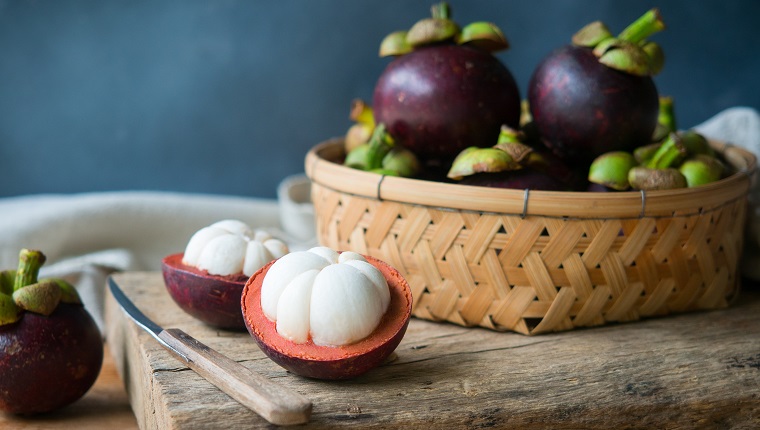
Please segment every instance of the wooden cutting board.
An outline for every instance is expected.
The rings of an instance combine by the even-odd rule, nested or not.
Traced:
[[[395,359],[355,380],[336,382],[310,380],[286,372],[260,352],[248,333],[214,330],[183,313],[168,296],[159,272],[135,272],[115,275],[114,279],[145,314],[164,327],[177,327],[238,362],[309,397],[314,405],[310,428],[358,427],[506,428],[760,428],[760,291],[744,292],[735,306],[725,310],[671,316],[632,323],[530,337],[413,319],[404,339],[396,351]],[[176,360],[151,337],[128,319],[109,294],[106,300],[107,339],[141,429],[267,428],[271,426]]]

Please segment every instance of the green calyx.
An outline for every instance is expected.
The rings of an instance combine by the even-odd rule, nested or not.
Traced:
[[[573,35],[572,40],[573,45],[590,48],[601,63],[608,67],[638,76],[651,76],[659,73],[664,64],[664,53],[658,45],[645,39],[653,34],[663,30],[665,26],[658,9],[654,8],[647,12],[623,30],[617,37],[613,36],[605,24],[599,21],[592,22],[581,29]]]
[[[359,146],[368,142],[371,137],[375,127],[373,108],[361,99],[354,99],[352,102],[349,117],[354,123],[349,128],[346,133],[344,140],[344,145],[347,153]]]
[[[721,179],[725,168],[724,164],[716,158],[705,154],[698,154],[683,162],[679,168],[679,172],[685,177],[688,187],[693,187],[710,183]]]
[[[44,315],[50,315],[56,308],[60,302],[69,303],[81,303],[81,299],[72,285],[61,279],[38,279],[39,270],[44,263],[46,258],[42,252],[35,250],[22,249],[19,255],[19,265],[17,270],[7,270],[0,272],[0,325],[10,324],[19,320],[25,310]]]
[[[420,171],[420,164],[415,155],[409,150],[395,146],[392,138],[387,132],[385,125],[381,123],[375,126],[369,141],[354,148],[347,154],[343,164],[352,168],[392,176],[413,177]]]
[[[683,132],[672,132],[663,141],[642,146],[634,150],[632,154],[618,151],[604,154],[593,161],[589,170],[589,181],[603,185],[616,190],[632,189],[637,190],[660,190],[691,187],[707,184],[722,179],[726,174],[726,165],[716,156],[715,151],[709,144],[705,138],[694,131],[690,130]]]
[[[506,125],[503,125],[500,130],[496,145],[493,147],[506,152],[516,163],[522,163],[535,151],[532,147],[524,143],[525,139],[525,135],[522,131],[514,129]]]
[[[718,157],[715,150],[704,136],[693,130],[677,131],[673,98],[662,95],[659,101],[659,112],[657,128],[653,134],[653,142],[634,149],[630,155],[624,152],[611,152],[598,157],[592,164],[589,170],[589,181],[601,184],[613,189],[625,190],[624,181],[634,190],[660,190],[691,187],[707,184],[721,179],[729,173],[725,165]]]
[[[436,43],[449,42],[464,45],[468,45],[491,53],[509,48],[509,43],[499,28],[493,23],[481,21],[471,23],[462,28],[451,18],[451,7],[446,1],[431,6],[431,17],[422,19],[416,22],[411,28],[390,33],[381,42],[379,52],[380,57],[405,55],[420,47]]]
[[[500,130],[497,142],[493,147],[482,148],[478,147],[469,147],[460,152],[454,160],[447,175],[449,179],[460,180],[464,177],[480,173],[495,173],[522,169],[529,166],[535,161],[532,157],[537,154],[532,147],[524,143],[525,134],[504,124]]]
[[[700,154],[715,157],[715,150],[710,145],[705,137],[693,130],[687,130],[679,133],[679,135],[681,142],[687,153],[694,155]]]
[[[659,96],[659,107],[657,123],[652,139],[655,143],[664,140],[670,133],[677,131],[677,126],[674,108],[673,98],[669,96]]]
[[[510,170],[516,170],[523,167],[517,162],[506,152],[500,149],[492,147],[488,148],[470,147],[459,153],[454,160],[447,176],[451,179],[460,181],[463,177],[473,175],[477,173],[484,173],[488,172],[492,173]]]
[[[603,154],[595,159],[590,166],[588,178],[589,182],[596,183],[615,190],[621,191],[629,189],[631,186],[628,179],[628,174],[631,169],[637,165],[636,160],[632,154],[624,151],[615,151]]]
[[[487,52],[495,52],[508,49],[510,44],[500,29],[494,23],[481,21],[482,22],[474,22],[465,26],[459,35],[458,40],[458,44],[467,44],[478,48]]]
[[[686,177],[677,169],[673,168],[658,169],[654,169],[643,166],[637,166],[630,169],[628,176],[628,181],[634,189],[651,191],[652,190],[667,190],[687,187]]]
[[[379,52],[379,57],[398,56],[412,52],[413,48],[407,41],[407,36],[408,32],[403,30],[390,33],[381,41]]]
[[[677,133],[670,133],[666,139],[660,144],[651,156],[642,163],[647,167],[653,169],[663,169],[671,167],[685,158],[687,154],[687,150],[680,137]]]
[[[45,315],[49,315],[54,311],[61,299],[61,291],[57,284],[53,282],[40,282],[22,287],[14,291],[12,297],[17,306],[23,309]]]

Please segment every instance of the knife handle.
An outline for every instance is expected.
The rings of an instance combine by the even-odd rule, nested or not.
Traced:
[[[301,424],[309,421],[312,405],[310,400],[298,393],[269,380],[216,351],[179,329],[173,328],[161,331],[158,336],[177,356],[191,368],[231,397],[252,410],[271,423],[279,425]]]

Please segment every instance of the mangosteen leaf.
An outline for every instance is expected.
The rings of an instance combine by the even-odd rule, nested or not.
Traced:
[[[355,122],[365,124],[374,128],[376,124],[375,124],[373,108],[362,99],[357,98],[352,100],[350,113],[349,114],[349,118]]]
[[[379,50],[379,57],[398,56],[412,52],[413,48],[407,41],[407,31],[397,31],[387,35],[381,42]]]
[[[677,133],[670,133],[667,138],[663,141],[651,157],[646,161],[645,166],[654,169],[663,169],[671,167],[681,162],[687,155],[687,150],[680,137]]]
[[[659,72],[664,64],[664,54],[658,45],[649,43],[645,39],[653,34],[663,30],[665,26],[658,9],[652,8],[627,27],[616,37],[603,38],[604,30],[600,29],[603,24],[591,23],[572,36],[574,44],[581,46],[593,47],[594,54],[602,64],[617,70],[639,76],[651,76]],[[589,45],[595,38],[597,43]]]
[[[521,143],[525,141],[525,134],[520,130],[515,129],[507,125],[502,125],[500,129],[499,135],[497,141],[497,145],[503,143],[510,143],[514,142]],[[525,101],[525,107],[522,107],[523,103],[521,101],[521,110],[528,110],[527,116],[529,113],[529,109],[527,106],[527,101]],[[521,111],[521,115],[523,114]]]
[[[652,139],[653,142],[660,142],[666,138],[672,132],[677,132],[677,123],[674,108],[673,98],[669,96],[660,96],[658,102],[659,109],[657,123]]]
[[[524,144],[520,142],[503,142],[497,143],[494,147],[509,154],[515,163],[520,163],[528,157],[535,150],[528,145]]]
[[[477,174],[475,173],[498,172],[521,169],[523,167],[513,159],[508,153],[496,148],[483,148],[471,147],[462,151],[454,160],[452,166],[447,175],[450,179],[459,180],[466,176]]]
[[[633,155],[636,160],[638,164],[645,164],[649,162],[660,147],[662,143],[653,143],[638,147],[633,150]]]
[[[482,21],[471,23],[462,28],[458,41],[459,44],[466,44],[491,53],[508,49],[510,44],[500,29],[493,23]]]
[[[445,41],[456,37],[460,32],[459,26],[453,21],[449,19],[437,18],[426,18],[417,22],[407,31],[406,42],[413,47],[422,46],[428,44]]]
[[[632,154],[624,151],[614,151],[603,154],[595,159],[591,164],[589,171],[588,180],[593,183],[600,184],[613,189],[621,191],[630,188],[628,177],[629,170],[637,164],[636,160]]]
[[[12,296],[14,301],[17,306],[25,310],[44,315],[50,315],[57,307],[62,295],[60,287],[54,282],[41,282],[25,286],[15,291]]]
[[[687,181],[683,174],[674,168],[658,169],[653,169],[642,166],[637,166],[632,168],[629,172],[628,178],[629,182],[634,189],[651,191],[654,190],[665,190],[683,188],[687,188]]]
[[[663,69],[665,61],[665,57],[664,52],[659,44],[652,42],[648,42],[642,45],[642,50],[646,53],[649,58],[650,62],[650,75],[656,75]]]
[[[688,187],[693,187],[714,182],[720,179],[725,168],[721,161],[714,157],[702,154],[698,154],[693,157],[688,159],[681,164],[679,170],[686,179]]]
[[[406,177],[413,177],[420,171],[420,164],[414,153],[405,148],[395,146],[386,154],[382,161],[382,169],[389,170],[395,172],[397,176]]]
[[[60,301],[64,303],[75,304],[82,304],[81,298],[78,293],[75,287],[71,284],[65,280],[60,278],[47,278],[39,280],[40,283],[48,282],[52,282],[58,285],[61,291],[61,296]]]
[[[637,76],[651,76],[650,58],[639,46],[621,41],[615,45],[606,50],[599,58],[599,62],[611,68]]]
[[[0,326],[13,323],[19,320],[21,316],[22,310],[15,303],[11,295],[3,293],[0,293]]]
[[[8,295],[12,294],[16,275],[16,270],[6,270],[0,271],[0,293],[8,294]]]
[[[588,24],[582,28],[572,36],[572,42],[574,45],[592,48],[596,46],[601,42],[614,36],[612,34],[604,23],[600,21],[595,21]]]
[[[687,130],[678,134],[682,144],[685,148],[687,153],[691,155],[702,154],[710,156],[715,156],[715,150],[710,145],[706,138],[702,135],[693,130]]]
[[[344,161],[344,165],[356,169],[363,170],[367,170],[369,167],[367,161],[367,155],[369,148],[369,144],[363,144],[356,147],[347,154]]]

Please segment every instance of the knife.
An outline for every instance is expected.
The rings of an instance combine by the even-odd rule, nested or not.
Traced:
[[[301,424],[309,421],[312,408],[311,401],[299,393],[279,385],[216,351],[177,328],[164,329],[144,315],[124,293],[115,281],[109,276],[108,283],[112,295],[128,316],[139,326],[149,333],[161,344],[189,367],[237,401],[255,412],[271,423],[279,425]]]

